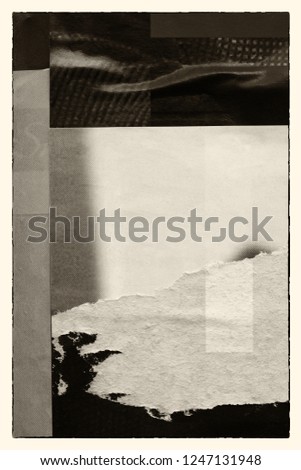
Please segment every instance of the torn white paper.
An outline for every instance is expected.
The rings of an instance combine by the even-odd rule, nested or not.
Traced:
[[[283,250],[269,254],[260,254],[256,258],[223,264],[215,264],[192,274],[185,274],[168,289],[161,290],[154,296],[129,296],[114,300],[101,300],[94,304],[85,304],[54,316],[52,325],[54,338],[73,332],[97,334],[96,341],[81,348],[81,355],[108,349],[122,352],[108,358],[93,368],[97,373],[87,392],[106,398],[110,393],[119,394],[119,403],[154,409],[167,416],[173,412],[210,408],[225,404],[260,404],[288,401],[288,322],[287,299],[287,252]]]

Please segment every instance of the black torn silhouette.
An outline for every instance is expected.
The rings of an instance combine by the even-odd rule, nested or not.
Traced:
[[[109,350],[99,351],[95,353],[80,354],[81,347],[95,342],[97,335],[84,333],[70,332],[71,333],[59,336],[59,344],[64,348],[64,356],[62,360],[60,354],[53,348],[53,385],[54,393],[57,393],[60,380],[62,380],[68,385],[66,393],[77,395],[87,391],[91,382],[97,373],[93,370],[93,366],[102,362],[112,355],[122,353],[119,351],[111,351]]]

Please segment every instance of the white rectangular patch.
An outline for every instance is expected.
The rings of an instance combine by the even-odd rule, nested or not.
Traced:
[[[242,271],[241,267],[241,263],[235,263],[236,267],[231,264],[224,265],[218,270],[214,269],[207,273],[206,278],[206,298],[205,305],[206,327],[206,352],[222,352],[226,353],[231,352],[244,352],[248,353],[253,351],[253,260],[247,259],[243,261],[244,267]]]

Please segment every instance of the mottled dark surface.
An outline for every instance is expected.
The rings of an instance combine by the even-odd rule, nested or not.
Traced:
[[[28,70],[36,70],[49,68],[49,14],[45,12],[41,13],[13,13],[13,71]]]
[[[219,406],[211,410],[202,410],[194,411],[191,416],[186,416],[182,413],[173,413],[171,422],[151,417],[143,408],[130,407],[102,399],[96,396],[85,393],[79,393],[75,396],[66,395],[59,397],[55,397],[53,401],[53,438],[69,438],[73,437],[86,438],[150,438],[155,437],[178,438],[231,438],[289,438],[289,403],[278,403],[266,405],[241,405],[237,406],[229,405]]]

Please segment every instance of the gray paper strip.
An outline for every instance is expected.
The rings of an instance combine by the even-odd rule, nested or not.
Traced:
[[[28,224],[29,218],[35,215],[47,215],[49,203],[48,170],[48,149],[49,103],[48,97],[49,81],[49,70],[14,72],[14,228],[14,330],[13,335],[14,349],[13,353],[14,369],[14,437],[48,437],[52,435],[51,378],[51,349],[50,340],[51,336],[50,317],[50,266],[48,242],[38,243],[30,243],[26,241],[29,234]],[[30,91],[31,100],[25,100]]]

